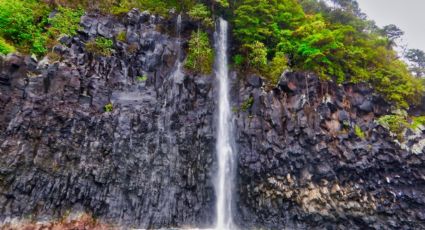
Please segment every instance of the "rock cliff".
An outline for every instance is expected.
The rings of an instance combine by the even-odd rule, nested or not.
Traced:
[[[79,35],[72,38],[64,37],[54,51],[62,56],[61,61],[52,63],[14,55],[1,58],[0,89],[0,221],[7,222],[16,219],[48,220],[77,212],[87,212],[106,223],[142,228],[179,227],[191,226],[208,227],[214,223],[214,196],[213,182],[216,165],[214,149],[215,140],[216,80],[213,76],[199,76],[189,73],[179,76],[175,75],[180,43],[175,32],[174,20],[169,21],[133,9],[121,19],[97,15],[83,15]],[[423,132],[406,136],[407,142],[400,146],[388,132],[374,121],[377,117],[390,111],[390,106],[365,85],[338,85],[322,82],[314,76],[306,73],[285,73],[276,87],[268,89],[259,77],[234,71],[232,75],[232,102],[234,107],[238,153],[238,169],[235,193],[237,200],[235,214],[240,228],[293,229],[425,229],[425,157],[421,142],[425,136]],[[87,52],[84,43],[98,36],[114,39],[114,48],[110,57],[100,57]],[[191,28],[190,22],[184,22],[182,30],[184,42]],[[117,41],[116,36],[125,30],[126,41]],[[109,113],[103,109],[108,103],[114,107]],[[362,130],[364,137],[356,135],[355,128]]]

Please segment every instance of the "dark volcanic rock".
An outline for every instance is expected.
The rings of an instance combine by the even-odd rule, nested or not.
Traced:
[[[97,15],[87,15],[82,18],[81,37],[64,40],[67,47],[54,50],[63,54],[65,61],[46,65],[39,65],[30,59],[13,56],[2,59],[0,79],[0,217],[2,221],[14,217],[21,218],[31,215],[36,219],[62,216],[69,212],[88,212],[105,221],[134,227],[153,228],[172,226],[210,226],[213,220],[214,196],[211,176],[215,141],[213,123],[214,102],[212,98],[212,77],[202,76],[202,80],[189,76],[179,83],[173,80],[174,63],[166,63],[166,59],[175,61],[179,46],[177,39],[155,31],[156,26],[145,19],[150,15],[132,10],[123,22]],[[137,34],[134,38],[129,37],[140,49],[129,51],[130,43],[122,44],[121,49],[116,43],[112,57],[97,57],[85,52],[83,43],[97,36],[114,37],[116,28],[126,30],[128,35]],[[104,112],[104,106],[111,102],[113,106],[113,112]],[[137,76],[148,76],[144,83],[137,80]]]
[[[88,213],[103,221],[134,228],[212,227],[215,199],[213,184],[216,169],[215,148],[215,112],[216,84],[213,76],[194,76],[185,72],[181,78],[174,75],[180,42],[174,36],[158,32],[159,28],[166,30],[173,22],[134,9],[121,19],[96,15],[82,16],[80,34],[75,37],[64,37],[54,51],[63,56],[63,61],[48,64],[44,61],[38,62],[28,57],[10,56],[0,59],[0,221],[31,217],[35,220],[46,220],[77,212]],[[386,130],[374,122],[377,117],[389,111],[390,106],[365,85],[339,85],[319,81],[314,75],[301,73],[287,73],[282,76],[277,87],[269,91],[263,90],[261,78],[255,75],[238,78],[233,72],[231,91],[236,123],[235,138],[238,145],[238,169],[235,190],[236,203],[235,212],[236,222],[245,229],[425,229],[425,158],[423,146],[424,132],[407,133],[403,149]],[[111,57],[100,57],[86,52],[84,43],[98,36],[112,38],[115,42]],[[193,23],[183,21],[183,45],[194,26]],[[116,41],[115,36],[122,31],[126,32],[126,42]],[[354,127],[360,127],[365,134],[365,139],[356,136]],[[239,107],[251,97],[253,102],[243,110]],[[112,112],[105,112],[105,105],[111,103],[113,107]]]
[[[279,82],[279,90],[261,93],[253,102],[262,106],[254,113],[239,111],[237,122],[238,126],[237,135],[239,164],[238,191],[238,221],[244,228],[293,229],[423,229],[425,225],[422,219],[425,211],[423,192],[425,188],[424,154],[415,154],[400,148],[382,127],[376,125],[373,121],[383,111],[389,111],[389,106],[362,85],[358,86],[348,85],[343,87],[321,82],[313,76],[294,73],[287,73]],[[239,90],[240,97],[244,97],[251,89],[251,82],[241,83]],[[359,139],[354,133],[355,124],[365,131],[366,140]],[[272,110],[269,104],[278,105],[279,110]],[[262,121],[255,126],[250,125],[255,121]],[[266,158],[260,158],[261,154],[266,154]],[[328,86],[328,93],[322,89]],[[422,132],[420,140],[425,139]]]

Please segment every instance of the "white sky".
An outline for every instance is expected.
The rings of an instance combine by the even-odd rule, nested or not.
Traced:
[[[408,48],[417,48],[425,51],[425,0],[357,0],[363,12],[367,14],[370,19],[375,21],[377,25],[381,27],[390,24],[394,24],[406,33],[405,34],[403,40],[408,46]]]

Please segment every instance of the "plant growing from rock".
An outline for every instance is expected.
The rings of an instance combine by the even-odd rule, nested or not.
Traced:
[[[112,112],[113,110],[113,104],[111,103],[109,103],[104,106],[104,111],[107,112]]]
[[[4,40],[4,39],[0,37],[0,54],[8,54],[14,52],[15,52],[15,48]]]
[[[126,40],[126,32],[124,31],[122,31],[118,33],[116,37],[117,40],[123,42],[127,41]]]
[[[103,37],[99,37],[95,39],[88,42],[87,42],[85,46],[87,51],[94,54],[94,55],[103,56],[111,56],[112,52],[113,42],[111,39],[108,39]]]
[[[198,30],[197,32],[192,32],[192,35],[189,41],[189,48],[185,66],[187,69],[203,74],[209,74],[212,72],[212,68],[214,59],[213,49],[212,49],[208,35],[204,32]]]
[[[243,102],[240,107],[241,111],[245,112],[248,111],[248,108],[249,110],[252,106],[254,102],[254,98],[251,96]]]
[[[365,139],[366,135],[365,134],[361,128],[360,126],[356,125],[354,127],[354,132],[356,136],[362,139]]]
[[[141,75],[143,76],[139,76],[135,79],[137,79],[137,81],[142,82],[144,82],[149,78],[145,75]]]

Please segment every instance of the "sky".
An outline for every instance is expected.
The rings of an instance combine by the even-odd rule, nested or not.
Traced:
[[[369,19],[374,20],[378,26],[382,27],[389,24],[394,24],[404,31],[403,43],[407,44],[407,48],[417,48],[425,51],[425,0],[357,0],[362,11],[367,14]]]

